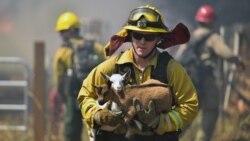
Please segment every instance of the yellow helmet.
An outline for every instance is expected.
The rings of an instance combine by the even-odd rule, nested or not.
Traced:
[[[71,12],[66,12],[62,14],[61,14],[58,19],[57,22],[56,27],[56,31],[58,31],[58,32],[63,30],[67,30],[71,28],[78,28],[80,27],[80,23],[79,19],[75,13]]]
[[[132,10],[130,14],[126,24],[123,28],[129,30],[141,31],[148,32],[157,32],[164,33],[168,32],[168,28],[165,25],[163,21],[163,19],[160,13],[156,8],[149,5],[145,5],[147,6],[142,6]]]

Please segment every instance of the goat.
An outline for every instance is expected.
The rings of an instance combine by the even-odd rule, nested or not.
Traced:
[[[126,133],[126,137],[128,138],[132,137],[130,136],[135,134],[144,135],[151,135],[152,133],[153,132],[146,130],[144,130],[142,129],[146,127],[143,127],[143,124],[136,120],[133,120],[133,121],[135,125],[130,125],[130,123],[126,123],[118,124],[117,126],[111,127],[113,126],[103,125],[99,128],[106,131],[113,131],[117,133]],[[105,95],[106,95],[106,93],[109,93],[111,89],[109,88],[111,87],[106,84],[104,84],[100,86],[96,86],[94,85],[95,90],[98,95],[98,104],[104,102],[103,99],[105,97],[101,97]],[[120,105],[119,105],[113,101],[110,100],[106,102],[100,107],[106,107],[104,108],[110,107],[108,108],[112,111],[121,111],[121,109]],[[110,105],[111,103],[111,106],[107,106]],[[108,95],[110,94],[107,94]],[[137,127],[134,127],[135,126]]]
[[[119,124],[115,126],[103,125],[102,125],[98,128],[105,131],[113,132],[115,131],[117,133],[126,133],[126,129],[122,128],[118,128],[123,125],[121,124]],[[102,109],[108,109],[115,112],[121,112],[121,111],[117,104],[111,101],[108,101],[103,104],[99,105],[101,104],[97,101],[97,103],[101,108]],[[89,140],[91,141],[95,141],[95,139],[96,129],[92,128],[89,133]],[[93,85],[96,90],[98,93],[102,93],[101,91],[105,89],[99,89],[94,85]]]
[[[143,107],[146,111],[148,109],[148,105],[151,100],[155,103],[157,113],[166,112],[171,109],[172,103],[172,96],[169,85],[163,83],[157,80],[151,79],[145,82],[140,85],[128,85],[121,87],[118,89],[112,85],[113,82],[117,82],[113,79],[115,75],[117,79],[118,78],[122,78],[120,82],[115,84],[122,84],[125,79],[126,76],[127,78],[128,73],[127,73],[123,75],[118,74],[114,74],[110,77],[102,73],[101,74],[105,80],[110,83],[108,83],[97,89],[106,89],[101,93],[97,93],[98,95],[98,101],[106,102],[110,100],[111,101],[117,103],[119,107],[125,114],[124,121],[128,126],[130,122],[136,114],[136,110],[133,104],[133,101],[137,100],[141,103],[142,109]]]

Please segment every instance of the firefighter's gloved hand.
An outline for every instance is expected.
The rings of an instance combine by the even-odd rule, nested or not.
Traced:
[[[236,64],[239,69],[241,70],[245,70],[245,65],[241,58],[239,56],[236,63]]]
[[[125,120],[123,120],[123,115],[122,111],[114,112],[107,109],[103,109],[101,110],[95,113],[97,114],[94,115],[94,119],[95,123],[97,123],[99,125],[103,125],[116,126],[116,125],[121,123]]]
[[[147,125],[148,127],[157,128],[158,125],[160,120],[160,115],[156,113],[155,105],[154,101],[151,100],[148,105],[148,110],[146,110],[142,108],[140,103],[139,100],[135,99],[133,102],[133,104],[135,107],[137,112],[137,116],[139,120],[140,121]]]
[[[229,57],[228,61],[234,63],[236,66],[238,70],[245,70],[245,65],[242,59],[240,59],[242,58],[238,56],[234,56],[230,58]]]

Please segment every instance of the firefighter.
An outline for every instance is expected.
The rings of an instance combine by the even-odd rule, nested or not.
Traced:
[[[197,43],[196,44],[188,45],[184,46],[186,47],[183,55],[189,56],[198,56],[195,58],[197,63],[193,63],[185,66],[192,67],[187,69],[191,74],[190,75],[194,81],[196,85],[198,92],[200,103],[201,111],[200,128],[197,134],[196,133],[195,141],[210,141],[213,134],[218,117],[219,111],[219,103],[221,95],[220,91],[220,82],[222,78],[218,77],[219,60],[226,60],[237,65],[239,69],[244,69],[244,65],[239,56],[234,56],[232,51],[217,32],[215,32],[213,28],[216,20],[216,15],[215,11],[213,7],[209,5],[202,5],[198,10],[196,14],[195,19],[199,26],[193,31],[192,41]],[[190,62],[185,56],[182,60],[182,62]],[[194,51],[189,51],[193,49]],[[192,55],[190,53],[192,52]]]
[[[81,141],[81,135],[83,126],[81,113],[77,101],[77,96],[81,86],[81,81],[78,81],[78,76],[79,73],[82,75],[89,73],[89,69],[90,71],[98,61],[102,60],[103,56],[102,46],[97,42],[89,42],[80,35],[80,22],[78,17],[75,13],[71,12],[63,12],[58,18],[56,26],[56,30],[59,34],[62,40],[62,45],[57,51],[54,58],[54,75],[55,83],[58,93],[59,93],[66,108],[66,113],[64,119],[64,133],[65,141]],[[79,54],[78,53],[79,49],[81,51],[85,51],[83,55]],[[83,70],[83,72],[80,72],[77,74],[74,74],[79,70]],[[83,61],[83,68],[81,64],[75,64],[80,62]],[[84,76],[79,76],[83,79]],[[81,50],[80,47],[84,47]],[[79,56],[74,56],[77,54]],[[78,58],[82,56],[83,58]],[[81,59],[81,61],[77,60]]]
[[[157,48],[158,47],[164,49],[177,44],[185,43],[189,40],[190,36],[188,29],[182,23],[178,24],[173,30],[169,30],[164,23],[163,18],[159,11],[156,8],[149,5],[145,5],[132,10],[127,20],[126,24],[117,35],[112,36],[110,41],[105,47],[105,51],[110,57],[91,71],[91,72],[83,82],[83,84],[78,96],[78,100],[84,120],[85,120],[89,129],[96,128],[95,138],[97,141],[101,140],[116,141],[124,141],[128,140],[135,141],[161,141],[165,140],[178,141],[180,130],[191,122],[195,117],[198,112],[198,102],[195,88],[190,78],[180,63],[175,60],[166,52],[161,53]],[[137,119],[147,126],[152,131],[152,135],[135,135],[128,139],[125,138],[125,132],[117,132],[118,130],[112,132],[99,129],[100,126],[105,125],[115,126],[118,124],[123,123],[123,115],[119,112],[103,109],[96,103],[97,95],[94,89],[94,85],[98,86],[107,82],[101,77],[101,72],[110,76],[113,73],[119,73],[124,74],[126,70],[130,70],[130,78],[127,83],[134,84],[140,84],[151,78],[159,80],[164,83],[170,84],[174,99],[172,102],[174,102],[173,109],[165,113],[156,114],[155,109],[154,110],[155,104],[149,104],[150,112],[144,109],[142,109],[140,103],[135,102],[134,105],[137,111]],[[130,42],[132,47],[117,56],[111,56],[124,42]]]

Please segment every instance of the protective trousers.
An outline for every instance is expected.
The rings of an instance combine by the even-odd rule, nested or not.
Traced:
[[[77,101],[75,96],[70,96],[67,98],[66,109],[67,107],[66,112],[64,129],[65,141],[81,141],[81,137],[82,129],[83,126],[81,113],[79,108],[78,107]]]
[[[212,137],[218,117],[219,109],[219,101],[220,95],[218,86],[215,82],[215,81],[214,77],[207,77],[203,83],[203,88],[204,88],[203,92],[199,94],[200,104],[202,112],[201,117],[202,115],[201,120],[200,129],[196,135],[197,135],[195,141],[210,141]]]

